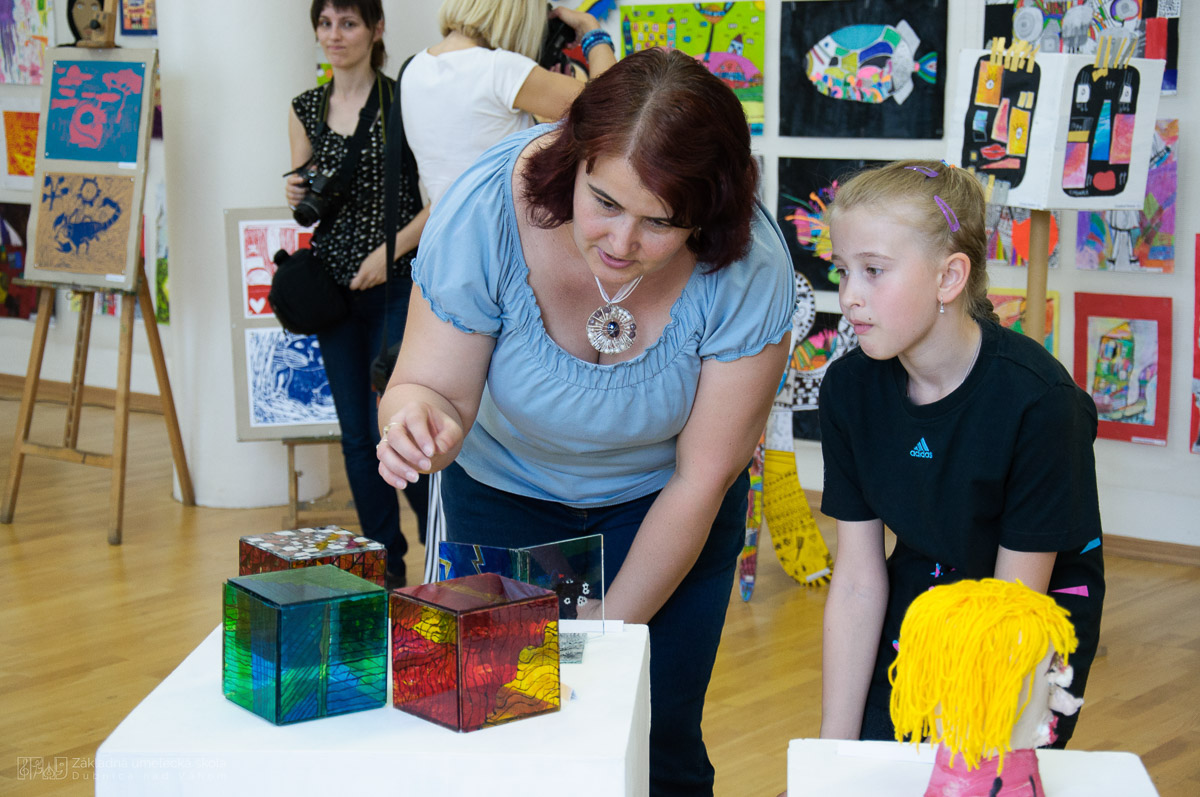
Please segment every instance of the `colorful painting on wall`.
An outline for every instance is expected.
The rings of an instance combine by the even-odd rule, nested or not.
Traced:
[[[1195,280],[1194,324],[1191,343],[1193,348],[1193,358],[1192,393],[1190,435],[1190,451],[1195,454],[1200,454],[1200,269],[1196,269]],[[1196,237],[1195,251],[1196,263],[1200,263],[1200,233]]]
[[[1099,418],[1098,437],[1165,446],[1168,426],[1171,360],[1171,299],[1087,293],[1075,293],[1076,322],[1074,374],[1076,381],[1094,398]]]
[[[1160,119],[1156,124],[1151,150],[1144,208],[1137,210],[1083,211],[1079,213],[1076,240],[1076,264],[1079,269],[1164,273],[1173,273],[1177,182],[1178,119]]]
[[[985,223],[987,238],[987,264],[1021,267],[1028,266],[1030,252],[1029,245],[1031,221],[1031,210],[994,204],[987,204],[985,212]],[[1059,235],[1061,228],[1061,215],[1059,211],[1052,211],[1050,219],[1050,248],[1048,266],[1055,269],[1059,263]]]
[[[39,100],[33,97],[1,97],[0,102],[0,150],[4,153],[5,166],[0,172],[0,187],[32,192],[36,157],[39,120]]]
[[[947,0],[806,0],[782,3],[780,46],[780,136],[933,139],[942,138],[947,32]]]
[[[331,423],[338,423],[331,391],[325,372],[319,344],[315,336],[298,336],[275,326],[245,329],[245,350],[251,426],[260,427]]]
[[[133,177],[101,175],[61,174],[49,172],[44,174],[36,225],[34,258],[37,268],[86,275],[124,275],[128,264],[128,240],[137,210],[132,206],[135,181]]]
[[[133,165],[138,161],[143,95],[146,85],[146,63],[135,61],[72,60],[57,57],[52,63],[46,127],[46,139],[43,143],[44,156],[48,159],[91,161]]]
[[[989,287],[987,295],[994,307],[1002,326],[1025,335],[1024,318],[1026,307],[1026,293],[1025,289]],[[1058,334],[1060,310],[1059,292],[1055,291],[1047,291],[1046,298],[1044,330],[1044,346],[1048,351],[1057,356],[1058,352]]]
[[[765,1],[706,3],[673,3],[665,5],[620,5],[624,55],[652,47],[679,50],[694,57],[732,89],[742,103],[752,134],[761,136],[764,122],[763,71],[765,60]]]
[[[973,171],[981,181],[989,203],[1034,209],[1061,208],[1083,210],[1141,209],[1143,202],[1159,94],[1141,89],[1160,80],[1164,62],[1129,58],[1130,48],[1107,40],[1101,56],[1035,54],[1024,41],[1009,49],[960,51],[956,66],[962,74],[971,76],[954,97],[953,123],[947,128],[945,160]]]
[[[816,291],[837,291],[837,282],[830,260],[832,253],[826,210],[832,200],[838,184],[862,169],[883,164],[883,161],[792,158],[778,158],[778,196],[776,216],[789,248],[796,271],[804,275]]]
[[[1176,93],[1179,35],[1178,29],[1182,0],[987,0],[984,23],[984,46],[989,48],[991,40],[1002,37],[1007,41],[1019,39],[1039,48],[1042,53],[1095,53],[1101,36],[1114,34],[1128,36],[1136,41],[1135,57],[1164,60],[1165,66],[1161,87],[1164,94]]]
[[[156,8],[156,0],[121,0],[120,19],[120,32],[124,35],[155,35],[157,31]]]
[[[0,317],[28,319],[36,314],[38,292],[36,288],[14,285],[12,280],[23,276],[25,253],[23,235],[28,223],[29,205],[0,203]]]
[[[244,220],[239,223],[240,268],[243,301],[241,310],[245,318],[274,317],[268,298],[272,279],[276,269],[273,259],[274,254],[282,248],[290,254],[301,248],[308,248],[312,235],[312,228],[305,228],[290,220]]]
[[[0,0],[0,78],[0,83],[29,84],[41,84],[45,50],[54,39],[53,14],[51,4],[45,0]]]
[[[793,338],[793,347],[788,363],[788,376],[792,389],[792,432],[795,439],[821,440],[818,412],[818,401],[821,384],[829,365],[855,347],[858,342],[851,326],[839,312],[816,312],[811,326],[805,335]]]

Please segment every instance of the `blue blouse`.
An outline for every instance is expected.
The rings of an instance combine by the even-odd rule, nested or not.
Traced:
[[[710,275],[699,264],[672,308],[670,320],[659,339],[632,360],[611,364],[586,363],[563,350],[546,333],[521,248],[512,188],[514,164],[527,143],[554,128],[544,124],[512,135],[485,152],[453,185],[433,209],[413,265],[413,277],[438,318],[465,332],[489,335],[496,340],[476,421],[466,438],[457,462],[477,481],[508,492],[578,507],[605,506],[642,497],[663,488],[675,469],[676,438],[687,421],[695,398],[702,359],[730,361],[757,353],[789,332],[794,301],[793,269],[781,231],[760,205],[752,222],[752,243],[748,257]]]

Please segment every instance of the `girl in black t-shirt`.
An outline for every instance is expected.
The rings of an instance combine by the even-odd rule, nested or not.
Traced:
[[[933,586],[967,578],[1017,580],[1052,597],[1069,611],[1081,645],[1070,661],[1077,671],[1073,692],[1081,696],[1097,644],[1104,585],[1100,523],[1092,446],[1096,431],[1096,406],[1056,359],[1036,342],[1000,326],[986,294],[984,196],[974,175],[935,161],[905,161],[862,173],[839,188],[829,215],[841,310],[858,334],[860,348],[831,364],[821,387],[820,410],[825,477],[822,511],[837,520],[837,558],[824,618],[822,738],[894,739],[889,713],[887,668],[895,657],[900,623],[911,600]],[[1059,747],[1072,735],[1075,717],[1059,720]],[[885,558],[884,526],[896,533],[896,548]]]

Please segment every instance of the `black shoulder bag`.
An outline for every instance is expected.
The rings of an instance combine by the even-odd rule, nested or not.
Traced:
[[[268,298],[275,316],[286,330],[296,334],[307,335],[320,333],[340,322],[350,313],[345,292],[311,250],[306,248],[289,255],[282,249],[273,258],[277,265]],[[331,197],[321,223],[331,226],[344,201],[349,185],[353,181],[361,152],[368,142],[370,128],[384,101],[382,80],[377,76],[376,91],[372,92],[361,111],[356,129],[347,146],[347,152],[337,170],[327,181],[325,191]],[[327,130],[323,113],[320,132]],[[329,181],[334,183],[333,190],[329,192]]]
[[[418,173],[415,158],[405,136],[400,98],[401,81],[405,70],[412,59],[411,55],[403,64],[396,78],[395,91],[385,126],[393,132],[390,140],[385,139],[384,178],[384,222],[386,263],[389,271],[395,259],[395,239],[399,224],[399,178],[402,171],[407,177],[410,185],[417,185]],[[385,281],[385,311],[383,332],[380,351],[373,361],[371,367],[371,382],[376,391],[382,394],[386,388],[397,359],[401,344],[397,342],[393,344],[388,341],[387,307],[390,296],[390,285]]]

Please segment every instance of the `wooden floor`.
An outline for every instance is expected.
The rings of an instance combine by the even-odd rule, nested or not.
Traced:
[[[220,584],[237,570],[236,540],[242,535],[280,529],[284,507],[250,510],[186,509],[171,499],[171,457],[161,416],[136,413],[132,416],[124,544],[113,548],[106,543],[109,471],[27,458],[14,523],[0,530],[0,794],[90,794],[95,749],[122,719],[220,622]],[[1074,749],[1129,750],[1141,756],[1163,797],[1200,795],[1200,569],[1110,558],[1101,656],[1096,659]],[[718,774],[717,795],[775,795],[785,787],[787,740],[816,735],[819,726],[820,632],[825,590],[808,590],[788,580],[764,544],[756,594],[749,604],[733,598],[706,710],[705,733]],[[111,444],[112,412],[85,408],[80,446],[106,452]],[[34,418],[34,439],[51,444],[61,436],[64,407],[42,404]],[[0,470],[7,472],[18,402],[0,399]],[[64,757],[64,779],[22,778],[20,764],[40,760],[48,766]],[[419,545],[409,559],[410,582],[418,577]]]

